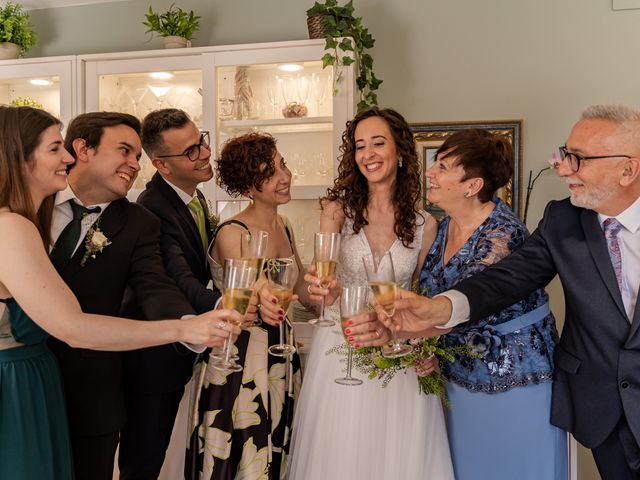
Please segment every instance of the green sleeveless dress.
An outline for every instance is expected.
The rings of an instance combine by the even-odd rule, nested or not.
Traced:
[[[66,413],[61,379],[56,359],[45,345],[48,334],[32,321],[12,298],[0,300],[0,479],[25,480],[73,480],[73,469]]]

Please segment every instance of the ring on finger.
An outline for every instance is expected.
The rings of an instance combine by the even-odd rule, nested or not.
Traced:
[[[307,287],[307,291],[310,295],[314,293],[311,292],[311,284],[308,284]]]
[[[374,333],[376,338],[379,339],[381,338],[381,334],[379,330],[376,328],[373,333]]]
[[[262,306],[261,303],[258,303],[257,305],[257,309],[260,310]]]
[[[224,321],[219,321],[217,325],[217,328],[221,329],[225,329],[223,328],[228,324]]]

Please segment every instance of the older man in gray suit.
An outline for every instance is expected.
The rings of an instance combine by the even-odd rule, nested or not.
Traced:
[[[452,327],[465,321],[483,318],[516,302],[534,290],[544,286],[558,273],[562,283],[566,306],[565,324],[556,354],[556,376],[554,380],[551,423],[573,433],[574,437],[593,452],[600,473],[604,480],[640,479],[640,307],[637,302],[640,285],[640,111],[617,105],[598,105],[587,108],[560,150],[562,160],[556,166],[558,175],[565,179],[571,192],[570,199],[550,202],[538,227],[522,248],[500,262],[431,300],[406,292],[398,302],[395,319],[409,336],[432,335],[439,332],[435,327]],[[362,345],[373,344],[376,334],[371,325],[359,325],[357,331],[368,332],[357,335],[354,341]]]

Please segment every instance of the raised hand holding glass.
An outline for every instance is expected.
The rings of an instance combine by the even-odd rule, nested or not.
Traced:
[[[363,261],[365,270],[369,284],[377,302],[381,306],[388,317],[392,318],[395,312],[395,301],[397,297],[397,286],[391,253],[388,251],[382,254],[377,252],[363,256]],[[382,348],[382,356],[389,358],[396,358],[404,356],[411,352],[411,347],[403,343],[397,339],[395,331],[392,330],[392,343]]]
[[[286,314],[290,304],[293,294],[293,289],[298,277],[298,267],[295,261],[290,258],[277,258],[269,261],[267,265],[267,273],[269,281],[269,287],[271,292],[278,300],[279,305]],[[279,343],[269,347],[269,353],[275,356],[284,357],[292,355],[297,350],[294,346],[285,342],[284,320],[279,323]]]
[[[343,288],[340,300],[340,308],[341,328],[346,340],[348,336],[344,331],[348,326],[348,320],[365,311],[368,303],[368,298],[369,288],[365,286],[351,286]],[[360,379],[351,376],[352,366],[353,346],[347,342],[348,353],[347,356],[347,368],[345,377],[335,378],[335,382],[342,385],[359,385],[364,382]]]
[[[329,284],[335,279],[335,273],[339,254],[341,237],[339,233],[333,233],[321,232],[315,234],[314,249],[314,259],[316,270],[316,274],[320,282],[321,288],[328,288]],[[310,324],[323,327],[335,325],[335,321],[324,319],[324,296],[321,302],[320,314],[318,319],[309,320]]]

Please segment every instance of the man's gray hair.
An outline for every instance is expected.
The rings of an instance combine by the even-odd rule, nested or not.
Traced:
[[[623,124],[640,122],[640,110],[635,109],[625,105],[619,104],[601,104],[589,106],[582,114],[581,119],[598,120],[604,120],[619,124]]]

